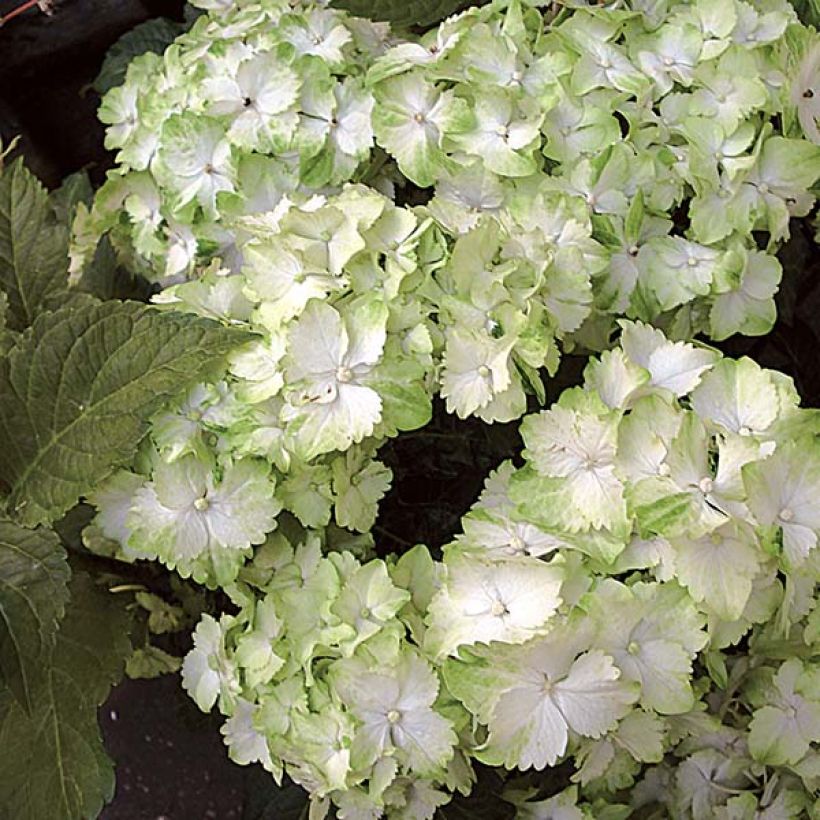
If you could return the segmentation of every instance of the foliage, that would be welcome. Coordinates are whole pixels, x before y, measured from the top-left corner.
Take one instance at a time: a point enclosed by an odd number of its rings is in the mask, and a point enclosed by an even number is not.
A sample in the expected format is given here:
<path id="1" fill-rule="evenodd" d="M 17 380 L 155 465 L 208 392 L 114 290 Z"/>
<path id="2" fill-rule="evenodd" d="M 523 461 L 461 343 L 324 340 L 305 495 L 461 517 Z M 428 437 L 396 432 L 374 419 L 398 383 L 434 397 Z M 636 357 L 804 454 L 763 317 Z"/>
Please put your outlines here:
<path id="1" fill-rule="evenodd" d="M 136 33 L 118 46 L 99 82 L 112 84 L 128 54 L 139 52 L 99 108 L 117 164 L 93 199 L 82 176 L 49 196 L 20 163 L 0 169 L 0 476 L 7 519 L 0 523 L 0 670 L 4 683 L 0 736 L 15 753 L 0 763 L 6 812 L 15 817 L 92 816 L 112 793 L 111 767 L 100 745 L 93 712 L 123 668 L 133 678 L 176 672 L 200 710 L 220 710 L 229 757 L 305 788 L 312 818 L 478 816 L 471 790 L 492 816 L 738 818 L 816 813 L 820 701 L 816 663 L 820 458 L 818 410 L 802 409 L 791 379 L 745 358 L 725 358 L 705 341 L 770 331 L 782 272 L 777 254 L 797 219 L 811 214 L 820 167 L 818 37 L 782 0 L 620 4 L 604 8 L 501 0 L 456 14 L 424 34 L 366 20 L 323 3 L 198 0 L 204 12 L 168 46 Z M 523 448 L 509 446 L 451 543 L 407 546 L 399 556 L 377 546 L 379 504 L 394 480 L 387 457 L 429 423 L 436 405 L 466 424 L 519 422 Z M 455 8 L 411 3 L 372 11 L 398 25 L 425 24 Z M 557 392 L 553 379 L 565 354 L 593 352 L 580 385 Z M 304 810 L 288 788 L 255 812 Z M 193 646 L 182 661 L 168 636 L 193 625 Z M 110 297 L 150 282 L 152 306 Z M 95 585 L 80 569 L 103 566 Z"/>

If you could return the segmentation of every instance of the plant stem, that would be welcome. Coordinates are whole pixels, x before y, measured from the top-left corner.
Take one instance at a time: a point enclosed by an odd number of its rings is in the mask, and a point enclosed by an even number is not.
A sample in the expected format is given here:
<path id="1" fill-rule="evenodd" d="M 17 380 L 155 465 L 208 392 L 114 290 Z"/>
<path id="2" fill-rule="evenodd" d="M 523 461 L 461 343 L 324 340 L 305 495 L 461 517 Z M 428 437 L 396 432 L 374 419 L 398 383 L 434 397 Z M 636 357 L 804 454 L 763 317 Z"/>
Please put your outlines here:
<path id="1" fill-rule="evenodd" d="M 27 0 L 7 14 L 0 17 L 0 27 L 1 27 L 14 18 L 28 10 L 40 4 L 41 0 Z"/>

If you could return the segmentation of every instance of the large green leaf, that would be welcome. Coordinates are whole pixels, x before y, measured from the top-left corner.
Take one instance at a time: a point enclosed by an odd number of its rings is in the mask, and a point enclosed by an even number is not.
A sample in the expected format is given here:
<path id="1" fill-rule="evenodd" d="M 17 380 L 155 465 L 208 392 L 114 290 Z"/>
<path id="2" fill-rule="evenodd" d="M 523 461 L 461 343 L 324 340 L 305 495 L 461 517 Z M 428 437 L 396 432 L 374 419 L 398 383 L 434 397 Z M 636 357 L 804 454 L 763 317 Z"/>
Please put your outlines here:
<path id="1" fill-rule="evenodd" d="M 28 530 L 0 517 L 0 683 L 4 682 L 22 706 L 30 713 L 33 709 L 32 684 L 42 666 L 48 663 L 59 621 L 63 615 L 68 595 L 67 585 L 70 575 L 65 552 L 55 534 L 47 529 Z"/>
<path id="2" fill-rule="evenodd" d="M 47 193 L 39 181 L 30 173 L 21 160 L 17 160 L 0 174 L 0 288 L 8 297 L 9 308 L 7 323 L 12 330 L 20 330 L 31 324 L 49 298 L 67 287 L 68 247 L 68 228 L 58 220 Z"/>
<path id="3" fill-rule="evenodd" d="M 8 486 L 7 510 L 24 525 L 44 524 L 62 515 L 116 467 L 128 463 L 145 432 L 148 417 L 167 399 L 219 369 L 227 353 L 250 338 L 248 333 L 196 316 L 159 311 L 138 303 L 114 301 L 68 308 L 40 316 L 7 358 L 0 360 L 0 479 Z"/>
<path id="4" fill-rule="evenodd" d="M 415 25 L 428 26 L 435 24 L 469 5 L 479 5 L 468 0 L 409 0 L 409 2 L 400 0 L 333 0 L 331 5 L 336 8 L 347 10 L 353 15 L 377 21 L 386 21 L 398 27 Z"/>
<path id="5" fill-rule="evenodd" d="M 30 717 L 6 690 L 0 693 L 0 817 L 18 820 L 76 820 L 98 816 L 104 802 L 111 799 L 114 789 L 113 766 L 102 745 L 97 717 L 97 708 L 107 698 L 111 685 L 122 677 L 125 661 L 130 652 L 129 618 L 124 607 L 111 595 L 96 588 L 86 575 L 78 574 L 71 583 L 72 601 L 58 633 L 51 664 L 42 667 L 34 683 L 35 711 Z"/>
<path id="6" fill-rule="evenodd" d="M 138 25 L 119 38 L 107 52 L 99 74 L 94 82 L 94 88 L 98 93 L 103 94 L 113 87 L 124 82 L 128 65 L 133 58 L 148 52 L 161 53 L 184 30 L 184 26 L 165 18 L 154 18 Z"/>

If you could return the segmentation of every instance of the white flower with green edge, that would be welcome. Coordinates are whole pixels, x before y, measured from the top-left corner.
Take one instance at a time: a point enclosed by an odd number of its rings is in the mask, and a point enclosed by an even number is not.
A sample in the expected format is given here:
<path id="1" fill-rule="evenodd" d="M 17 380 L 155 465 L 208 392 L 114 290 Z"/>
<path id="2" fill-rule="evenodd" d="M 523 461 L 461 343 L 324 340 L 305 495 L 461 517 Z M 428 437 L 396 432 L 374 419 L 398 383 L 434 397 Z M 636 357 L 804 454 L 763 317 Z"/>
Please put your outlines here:
<path id="1" fill-rule="evenodd" d="M 329 525 L 333 503 L 333 493 L 331 489 L 331 480 L 332 476 L 330 468 L 324 464 L 300 464 L 292 463 L 289 471 L 283 478 L 277 489 L 277 494 L 286 509 L 294 514 L 305 527 L 319 528 Z"/>
<path id="2" fill-rule="evenodd" d="M 301 148 L 305 151 L 301 168 L 302 180 L 307 186 L 318 187 L 327 184 L 338 184 L 350 179 L 360 163 L 368 157 L 373 144 L 373 133 L 371 121 L 374 99 L 357 79 L 348 77 L 341 83 L 333 82 L 329 76 L 322 82 L 315 82 L 303 95 L 301 104 L 302 130 L 297 139 Z"/>
<path id="3" fill-rule="evenodd" d="M 738 360 L 726 359 L 718 361 L 710 371 L 705 374 L 700 383 L 691 393 L 690 401 L 693 409 L 703 420 L 723 429 L 739 435 L 761 435 L 776 421 L 781 409 L 781 400 L 774 381 L 770 375 L 749 358 L 744 357 Z"/>
<path id="4" fill-rule="evenodd" d="M 288 335 L 289 352 L 286 360 L 287 404 L 282 412 L 295 453 L 305 460 L 333 450 L 342 450 L 370 435 L 382 417 L 382 399 L 376 391 L 367 385 L 367 378 L 381 357 L 386 339 L 387 308 L 380 301 L 365 299 L 348 305 L 343 314 L 324 302 L 312 299 Z"/>
<path id="5" fill-rule="evenodd" d="M 452 91 L 441 92 L 420 73 L 413 71 L 378 84 L 374 90 L 376 104 L 373 115 L 373 126 L 377 142 L 396 160 L 402 173 L 421 187 L 432 185 L 447 165 L 442 147 L 445 138 L 469 129 L 474 121 L 466 101 L 455 97 Z"/>
<path id="6" fill-rule="evenodd" d="M 693 115 L 711 119 L 728 134 L 732 131 L 753 112 L 764 107 L 768 100 L 766 87 L 758 77 L 758 70 L 754 60 L 747 52 L 739 49 L 730 49 L 722 55 L 718 61 L 702 63 L 695 72 L 695 81 L 698 86 L 691 95 L 690 110 Z M 729 4 L 718 3 L 712 5 L 727 8 Z"/>
<path id="7" fill-rule="evenodd" d="M 796 19 L 796 14 L 789 4 L 773 4 L 773 10 L 769 11 L 762 10 L 758 11 L 752 4 L 740 1 L 737 5 L 737 22 L 732 34 L 732 41 L 748 48 L 758 48 L 763 44 L 775 41 L 781 37 L 788 24 Z"/>
<path id="8" fill-rule="evenodd" d="M 816 546 L 820 529 L 820 505 L 816 502 L 820 491 L 820 454 L 813 439 L 780 443 L 774 454 L 763 460 L 743 466 L 743 482 L 748 494 L 748 506 L 760 527 L 779 529 L 782 534 L 783 554 L 788 566 L 794 567 L 804 562 Z"/>
<path id="9" fill-rule="evenodd" d="M 709 294 L 715 281 L 726 275 L 725 270 L 734 270 L 739 278 L 739 262 L 734 255 L 690 241 L 678 236 L 652 238 L 641 247 L 639 253 L 639 274 L 632 300 L 632 309 L 639 318 L 650 320 L 662 312 L 687 303 L 697 297 Z"/>
<path id="10" fill-rule="evenodd" d="M 456 236 L 467 232 L 476 226 L 482 214 L 500 214 L 505 200 L 506 183 L 504 179 L 486 169 L 480 159 L 476 159 L 469 163 L 451 170 L 444 170 L 436 185 L 434 196 L 425 208 L 446 231 Z"/>
<path id="11" fill-rule="evenodd" d="M 295 105 L 298 99 L 300 80 L 295 71 L 276 54 L 256 54 L 244 61 L 229 74 L 209 78 L 204 82 L 202 90 L 208 114 L 229 119 L 227 137 L 235 145 L 248 151 L 281 152 L 287 147 L 298 123 Z"/>
<path id="12" fill-rule="evenodd" d="M 330 274 L 323 268 L 314 269 L 308 262 L 304 254 L 294 249 L 288 237 L 276 236 L 268 240 L 247 245 L 243 252 L 245 263 L 243 274 L 248 295 L 260 303 L 256 312 L 256 319 L 266 327 L 275 332 L 286 322 L 302 313 L 311 299 L 324 299 L 330 292 L 343 290 L 345 279 Z"/>
<path id="13" fill-rule="evenodd" d="M 87 499 L 98 510 L 94 522 L 104 537 L 118 543 L 123 559 L 132 560 L 141 556 L 139 550 L 131 548 L 128 544 L 132 531 L 127 522 L 131 507 L 137 493 L 146 483 L 146 477 L 126 470 L 117 470 L 97 486 Z"/>
<path id="14" fill-rule="evenodd" d="M 391 581 L 385 565 L 382 561 L 373 560 L 359 567 L 343 586 L 331 610 L 343 623 L 353 628 L 353 639 L 344 642 L 343 648 L 346 654 L 350 655 L 358 645 L 378 632 L 391 621 L 410 598 L 409 593 L 396 587 Z"/>
<path id="15" fill-rule="evenodd" d="M 185 455 L 189 454 L 207 457 L 204 436 L 209 427 L 220 426 L 220 406 L 227 396 L 227 383 L 221 382 L 215 385 L 203 384 L 195 385 L 177 408 L 168 409 L 153 417 L 152 422 L 151 437 L 165 461 L 172 462 Z"/>
<path id="16" fill-rule="evenodd" d="M 375 522 L 378 512 L 378 503 L 389 490 L 393 476 L 392 471 L 381 462 L 371 460 L 371 453 L 352 447 L 342 456 L 337 457 L 331 464 L 336 523 L 340 526 L 360 532 L 368 532 Z"/>
<path id="17" fill-rule="evenodd" d="M 650 379 L 649 371 L 630 360 L 620 347 L 604 352 L 597 358 L 590 361 L 584 371 L 585 386 L 589 389 L 594 390 L 606 406 L 612 409 L 627 409 L 632 405 Z"/>
<path id="18" fill-rule="evenodd" d="M 820 176 L 820 147 L 804 140 L 786 138 L 779 136 L 772 136 L 763 142 L 757 163 L 744 180 L 744 194 L 748 197 L 759 224 L 771 233 L 771 242 L 787 238 L 789 234 L 788 224 L 791 216 L 804 216 L 810 212 L 815 200 L 810 190 Z"/>
<path id="19" fill-rule="evenodd" d="M 291 43 L 299 54 L 312 55 L 320 58 L 335 70 L 343 69 L 347 60 L 346 54 L 352 44 L 352 33 L 345 27 L 343 14 L 335 10 L 319 8 L 310 8 L 304 13 L 283 15 L 279 22 L 279 34 L 287 42 Z"/>
<path id="20" fill-rule="evenodd" d="M 566 391 L 551 409 L 525 418 L 521 426 L 521 434 L 525 444 L 524 457 L 539 476 L 547 480 L 519 486 L 513 500 L 524 501 L 530 490 L 535 494 L 527 503 L 544 505 L 543 520 L 551 517 L 571 532 L 593 528 L 617 528 L 625 524 L 626 508 L 623 496 L 623 486 L 615 474 L 614 466 L 617 447 L 617 432 L 621 414 L 606 407 L 596 395 L 578 390 Z"/>
<path id="21" fill-rule="evenodd" d="M 439 808 L 449 803 L 452 798 L 451 794 L 436 787 L 435 781 L 415 778 L 398 777 L 385 789 L 384 798 L 390 817 L 396 820 L 433 820 Z"/>
<path id="22" fill-rule="evenodd" d="M 245 685 L 252 689 L 265 684 L 285 665 L 285 659 L 279 656 L 274 649 L 275 642 L 282 636 L 283 622 L 277 614 L 274 601 L 267 597 L 255 603 L 252 622 L 248 627 L 248 631 L 237 637 L 234 658 L 237 666 L 242 672 Z"/>
<path id="23" fill-rule="evenodd" d="M 218 699 L 220 711 L 226 714 L 232 713 L 241 688 L 238 673 L 226 650 L 225 642 L 227 632 L 233 620 L 229 615 L 222 615 L 219 621 L 204 613 L 193 633 L 193 648 L 186 656 L 183 662 L 181 674 L 183 687 L 193 699 L 201 710 L 207 712 L 211 710 Z"/>
<path id="24" fill-rule="evenodd" d="M 649 82 L 644 74 L 636 68 L 619 47 L 607 42 L 602 42 L 593 37 L 589 37 L 584 41 L 576 43 L 581 51 L 581 56 L 572 69 L 571 90 L 580 97 L 597 88 L 611 88 L 642 98 L 649 89 Z"/>
<path id="25" fill-rule="evenodd" d="M 681 537 L 669 539 L 675 552 L 676 577 L 688 590 L 695 602 L 702 603 L 722 619 L 731 621 L 739 619 L 751 594 L 753 580 L 761 571 L 762 555 L 752 533 L 746 528 L 731 524 L 727 524 L 710 533 L 694 539 Z"/>
<path id="26" fill-rule="evenodd" d="M 637 681 L 641 686 L 641 704 L 663 714 L 683 714 L 693 707 L 695 700 L 691 685 L 693 659 L 708 641 L 703 628 L 706 620 L 697 612 L 688 596 L 678 585 L 638 584 L 628 587 L 611 579 L 605 579 L 588 594 L 588 611 L 598 628 L 592 645 L 610 655 L 622 673 L 624 680 Z"/>
<path id="27" fill-rule="evenodd" d="M 417 68 L 431 67 L 449 55 L 464 34 L 464 30 L 459 30 L 459 17 L 445 19 L 439 25 L 423 34 L 415 41 L 397 43 L 380 55 L 368 70 L 367 77 L 368 84 L 374 85 L 392 76 Z"/>
<path id="28" fill-rule="evenodd" d="M 724 510 L 716 480 L 709 462 L 709 437 L 701 420 L 691 412 L 683 415 L 677 434 L 668 447 L 667 453 L 655 476 L 650 476 L 629 487 L 627 494 L 630 513 L 635 516 L 641 535 L 682 536 L 697 538 L 711 532 L 729 521 L 731 515 Z"/>
<path id="29" fill-rule="evenodd" d="M 430 603 L 426 620 L 425 651 L 438 659 L 456 653 L 460 646 L 497 641 L 508 643 L 521 643 L 538 634 L 543 634 L 562 601 L 560 593 L 563 576 L 561 567 L 525 557 L 490 560 L 474 554 L 462 554 L 457 547 L 450 547 L 445 555 L 446 576 L 441 588 Z"/>
<path id="30" fill-rule="evenodd" d="M 716 186 L 700 182 L 689 204 L 689 215 L 692 237 L 702 243 L 713 246 L 736 232 L 747 236 L 755 221 L 753 206 L 755 193 L 744 184 L 743 177 L 739 177 L 734 181 L 730 181 L 725 174 L 721 174 Z"/>
<path id="31" fill-rule="evenodd" d="M 712 350 L 681 342 L 674 342 L 667 339 L 663 332 L 640 322 L 630 322 L 621 320 L 619 324 L 622 330 L 621 343 L 624 352 L 630 361 L 645 369 L 651 376 L 647 387 L 657 390 L 670 392 L 675 396 L 680 397 L 692 391 L 699 382 L 702 376 L 719 359 L 719 354 Z"/>
<path id="32" fill-rule="evenodd" d="M 281 746 L 286 761 L 289 775 L 312 794 L 323 795 L 332 790 L 347 789 L 350 770 L 350 747 L 354 734 L 354 721 L 351 715 L 334 704 L 330 704 L 318 711 L 304 712 L 298 711 L 293 714 L 288 737 Z"/>
<path id="33" fill-rule="evenodd" d="M 481 660 L 468 663 L 451 659 L 445 664 L 444 676 L 449 689 L 489 730 L 488 740 L 474 756 L 490 765 L 541 769 L 555 764 L 566 753 L 570 730 L 579 736 L 598 738 L 612 729 L 629 712 L 639 695 L 639 685 L 620 680 L 621 674 L 610 657 L 598 650 L 588 650 L 585 638 L 566 627 L 558 627 L 545 638 L 536 638 L 520 646 L 496 644 L 479 654 Z"/>
<path id="34" fill-rule="evenodd" d="M 280 363 L 286 353 L 286 340 L 283 334 L 270 333 L 264 340 L 256 342 L 232 354 L 229 359 L 229 371 L 240 380 L 235 389 L 237 395 L 241 401 L 251 403 L 265 401 L 278 393 L 285 382 Z"/>
<path id="35" fill-rule="evenodd" d="M 345 661 L 339 661 L 331 672 L 335 690 L 359 723 L 351 747 L 351 762 L 355 770 L 368 767 L 383 755 L 392 753 L 404 770 L 423 776 L 440 776 L 453 754 L 458 740 L 450 722 L 432 708 L 438 696 L 439 680 L 431 666 L 416 652 L 406 649 L 395 668 L 369 672 L 358 664 L 347 666 Z"/>
<path id="36" fill-rule="evenodd" d="M 796 109 L 798 122 L 806 138 L 816 145 L 820 145 L 820 46 L 810 33 L 804 30 L 799 38 L 804 41 L 803 50 L 797 69 L 792 76 L 789 91 L 789 100 Z M 797 39 L 796 28 L 793 35 Z"/>
<path id="37" fill-rule="evenodd" d="M 812 805 L 802 789 L 790 789 L 784 786 L 775 796 L 768 799 L 763 798 L 759 801 L 757 796 L 749 791 L 728 799 L 725 807 L 718 807 L 716 816 L 723 820 L 744 820 L 749 817 L 761 818 L 761 820 L 777 820 L 777 818 L 786 818 L 790 820 L 797 820 L 811 810 L 816 811 L 817 807 Z"/>
<path id="38" fill-rule="evenodd" d="M 420 221 L 413 212 L 403 208 L 388 206 L 382 215 L 364 233 L 365 249 L 350 261 L 346 267 L 352 289 L 359 293 L 381 291 L 386 299 L 393 303 L 390 308 L 399 309 L 398 298 L 405 278 L 416 273 L 418 266 L 418 245 L 430 225 L 430 220 Z"/>
<path id="39" fill-rule="evenodd" d="M 756 760 L 772 765 L 795 764 L 808 752 L 811 744 L 820 742 L 820 676 L 816 667 L 807 665 L 797 658 L 791 658 L 782 664 L 775 675 L 763 705 L 755 711 L 749 726 L 749 750 Z"/>
<path id="40" fill-rule="evenodd" d="M 507 389 L 511 382 L 511 367 L 510 356 L 515 340 L 504 337 L 497 339 L 482 333 L 473 332 L 457 327 L 447 328 L 440 393 L 446 401 L 447 411 L 464 418 L 487 406 L 493 398 Z"/>
<path id="41" fill-rule="evenodd" d="M 677 7 L 682 17 L 698 26 L 702 33 L 704 41 L 701 56 L 701 64 L 708 64 L 725 52 L 730 45 L 730 39 L 737 23 L 737 11 L 734 3 L 714 3 L 707 0 L 695 0 L 691 10 L 693 14 L 689 15 L 689 9 L 685 7 Z"/>
<path id="42" fill-rule="evenodd" d="M 159 147 L 151 169 L 158 182 L 169 192 L 172 213 L 177 213 L 191 203 L 198 203 L 208 215 L 214 215 L 216 210 L 216 195 L 222 191 L 234 191 L 235 185 L 236 167 L 230 144 L 226 141 L 224 129 L 219 121 L 213 118 L 187 113 L 173 116 L 166 121 L 162 128 Z"/>
<path id="43" fill-rule="evenodd" d="M 745 263 L 738 286 L 715 296 L 709 314 L 709 331 L 712 338 L 721 341 L 736 333 L 752 336 L 764 335 L 770 331 L 776 320 L 776 309 L 774 297 L 782 277 L 782 268 L 776 257 L 761 251 L 748 251 L 745 255 Z"/>
<path id="44" fill-rule="evenodd" d="M 611 112 L 611 92 L 599 90 L 578 98 L 567 93 L 546 115 L 541 129 L 547 141 L 542 150 L 546 157 L 562 163 L 571 163 L 583 156 L 591 157 L 621 140 L 621 134 L 618 121 Z"/>
<path id="45" fill-rule="evenodd" d="M 138 127 L 139 114 L 138 103 L 139 91 L 134 87 L 126 84 L 111 89 L 103 98 L 98 114 L 100 121 L 107 125 L 104 146 L 109 150 L 120 148 L 127 144 Z"/>
<path id="46" fill-rule="evenodd" d="M 340 623 L 339 617 L 331 612 L 331 607 L 338 597 L 341 587 L 341 580 L 337 570 L 329 560 L 319 560 L 317 565 L 309 570 L 295 566 L 288 567 L 287 575 L 304 572 L 305 577 L 299 575 L 297 579 L 290 578 L 287 584 L 276 577 L 283 573 L 274 572 L 272 580 L 273 593 L 278 611 L 285 622 L 285 640 L 290 650 L 288 671 L 295 671 L 301 666 L 311 681 L 310 663 L 317 645 L 338 644 L 339 640 L 354 640 L 354 629 L 348 625 Z M 283 586 L 276 588 L 277 582 L 281 582 Z"/>
<path id="47" fill-rule="evenodd" d="M 735 131 L 728 131 L 721 125 L 704 118 L 688 117 L 680 130 L 690 144 L 689 159 L 689 170 L 694 178 L 715 188 L 719 185 L 721 171 L 725 173 L 725 179 L 732 181 L 755 164 L 755 156 L 745 153 L 751 148 L 756 136 L 756 129 L 751 122 L 743 122 Z"/>
<path id="48" fill-rule="evenodd" d="M 748 787 L 749 781 L 746 772 L 748 761 L 729 750 L 728 754 L 717 749 L 707 748 L 695 752 L 678 764 L 675 774 L 673 798 L 674 802 L 674 810 L 680 813 L 690 813 L 693 820 L 712 820 L 716 815 L 716 809 L 727 801 L 727 796 Z"/>
<path id="49" fill-rule="evenodd" d="M 746 606 L 740 618 L 733 621 L 728 621 L 711 612 L 707 612 L 710 649 L 719 650 L 734 646 L 755 626 L 774 623 L 784 599 L 784 587 L 777 579 L 776 572 L 771 569 L 755 577 L 752 584 L 752 591 L 747 601 Z M 701 605 L 702 610 L 709 609 L 705 605 Z M 778 636 L 777 641 L 782 640 L 782 636 Z"/>
<path id="50" fill-rule="evenodd" d="M 389 205 L 389 200 L 376 190 L 363 185 L 346 185 L 339 194 L 331 197 L 316 195 L 299 207 L 290 207 L 284 214 L 279 223 L 279 232 L 287 237 L 292 244 L 303 253 L 310 269 L 326 271 L 335 276 L 341 274 L 346 264 L 367 245 L 362 234 L 375 223 Z"/>
<path id="51" fill-rule="evenodd" d="M 538 169 L 533 157 L 533 152 L 539 140 L 541 122 L 543 115 L 536 104 L 528 103 L 526 98 L 518 100 L 507 93 L 487 89 L 477 94 L 470 103 L 474 116 L 473 126 L 452 135 L 451 139 L 454 146 L 469 155 L 480 157 L 488 169 L 502 176 L 523 177 L 533 173 Z"/>
<path id="52" fill-rule="evenodd" d="M 600 214 L 617 214 L 625 217 L 629 209 L 629 203 L 625 191 L 635 174 L 635 153 L 623 143 L 609 147 L 593 159 L 583 159 L 569 168 L 564 179 L 567 191 L 584 199 L 591 211 Z"/>
<path id="53" fill-rule="evenodd" d="M 638 709 L 629 713 L 619 724 L 617 728 L 601 739 L 582 741 L 576 754 L 577 770 L 571 779 L 583 786 L 598 782 L 612 790 L 632 786 L 640 768 L 640 763 L 659 763 L 664 757 L 664 741 L 668 728 L 663 719 L 653 713 Z"/>
<path id="54" fill-rule="evenodd" d="M 690 24 L 677 25 L 666 23 L 635 47 L 637 62 L 644 74 L 654 81 L 657 92 L 661 95 L 667 94 L 676 83 L 688 88 L 693 82 L 695 69 L 699 60 L 703 43 L 701 34 L 696 27 Z"/>
<path id="55" fill-rule="evenodd" d="M 221 550 L 243 550 L 254 544 L 260 544 L 274 527 L 281 504 L 274 496 L 274 484 L 269 465 L 250 459 L 243 459 L 225 467 L 220 481 L 215 481 L 212 465 L 193 456 L 184 456 L 171 463 L 161 461 L 157 464 L 151 481 L 137 492 L 127 524 L 132 530 L 132 546 L 154 553 L 171 566 L 209 554 L 214 555 Z"/>
<path id="56" fill-rule="evenodd" d="M 232 761 L 242 766 L 259 762 L 268 772 L 281 774 L 281 765 L 277 766 L 272 759 L 265 736 L 257 730 L 254 724 L 254 719 L 259 710 L 257 705 L 239 696 L 236 701 L 233 713 L 223 725 L 220 730 L 228 749 L 229 756 Z"/>
<path id="57" fill-rule="evenodd" d="M 519 520 L 501 509 L 488 509 L 480 507 L 471 510 L 462 520 L 463 533 L 455 538 L 460 550 L 489 558 L 506 558 L 528 555 L 534 557 L 543 556 L 559 548 L 563 543 L 560 539 L 528 522 Z M 510 512 L 514 509 L 512 502 L 506 501 Z"/>
<path id="58" fill-rule="evenodd" d="M 194 280 L 171 285 L 153 296 L 151 300 L 153 304 L 170 305 L 174 309 L 183 309 L 211 319 L 231 324 L 240 324 L 249 321 L 253 310 L 253 304 L 243 292 L 244 281 L 241 276 L 231 274 L 225 269 L 217 268 L 213 263 Z M 170 283 L 181 272 L 190 269 L 197 251 L 195 245 L 188 248 L 176 248 L 172 246 L 166 249 L 168 256 L 164 279 Z M 178 226 L 182 231 L 180 237 L 185 242 L 188 229 Z M 180 255 L 177 261 L 174 256 L 177 249 Z"/>

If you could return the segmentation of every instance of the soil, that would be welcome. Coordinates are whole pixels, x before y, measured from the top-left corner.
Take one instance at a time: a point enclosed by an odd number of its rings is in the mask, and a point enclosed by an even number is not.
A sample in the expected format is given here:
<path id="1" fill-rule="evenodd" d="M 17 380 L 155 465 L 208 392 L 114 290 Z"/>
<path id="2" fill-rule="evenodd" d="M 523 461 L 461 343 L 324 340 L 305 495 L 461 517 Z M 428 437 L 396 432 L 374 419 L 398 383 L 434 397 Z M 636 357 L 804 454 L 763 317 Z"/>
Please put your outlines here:
<path id="1" fill-rule="evenodd" d="M 102 820 L 296 820 L 304 808 L 304 796 L 296 786 L 276 791 L 271 777 L 258 766 L 242 768 L 228 761 L 216 717 L 203 715 L 180 688 L 178 675 L 147 681 L 125 681 L 115 688 L 99 714 L 106 745 L 117 766 L 116 795 L 102 813 Z M 64 0 L 49 19 L 35 9 L 0 29 L 0 137 L 5 142 L 22 133 L 22 148 L 32 169 L 51 187 L 67 175 L 84 167 L 98 184 L 113 161 L 103 147 L 103 131 L 96 118 L 99 96 L 90 88 L 110 44 L 136 24 L 161 14 L 181 20 L 182 3 L 157 0 Z M 387 444 L 382 455 L 394 471 L 394 487 L 382 506 L 376 529 L 383 552 L 400 551 L 419 541 L 436 550 L 458 531 L 459 520 L 477 496 L 487 472 L 520 448 L 516 424 L 487 426 L 477 421 L 461 422 L 446 414 L 439 402 L 431 425 Z M 751 355 L 760 365 L 778 369 L 794 377 L 805 406 L 820 407 L 820 263 L 807 223 L 794 227 L 794 237 L 779 255 L 787 272 L 777 301 L 779 320 L 772 334 L 760 339 L 736 338 L 719 345 L 728 355 Z M 548 386 L 550 402 L 566 386 L 579 382 L 584 360 L 567 356 L 557 376 Z M 0 0 L 0 15 L 16 6 L 14 0 Z"/>

